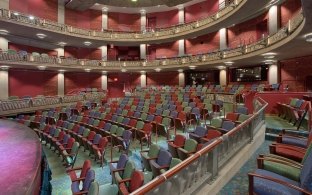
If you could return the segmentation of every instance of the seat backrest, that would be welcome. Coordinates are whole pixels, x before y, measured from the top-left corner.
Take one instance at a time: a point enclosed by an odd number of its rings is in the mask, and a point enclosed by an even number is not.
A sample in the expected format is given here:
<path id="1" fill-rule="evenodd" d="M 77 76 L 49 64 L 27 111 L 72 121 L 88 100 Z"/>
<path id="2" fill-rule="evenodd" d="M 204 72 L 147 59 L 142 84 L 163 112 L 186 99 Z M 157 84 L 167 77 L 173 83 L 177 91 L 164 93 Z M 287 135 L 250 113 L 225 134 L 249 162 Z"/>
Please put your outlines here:
<path id="1" fill-rule="evenodd" d="M 99 146 L 97 146 L 101 149 L 103 149 L 107 146 L 108 142 L 108 139 L 106 137 L 102 137 L 99 142 Z"/>
<path id="2" fill-rule="evenodd" d="M 89 169 L 86 175 L 86 177 L 84 181 L 83 182 L 83 186 L 82 190 L 84 191 L 88 191 L 91 185 L 91 184 L 95 179 L 95 171 L 91 169 Z"/>
<path id="3" fill-rule="evenodd" d="M 213 118 L 211 121 L 211 126 L 219 128 L 219 126 L 220 128 L 222 124 L 222 120 L 218 118 Z"/>
<path id="4" fill-rule="evenodd" d="M 184 137 L 186 136 L 182 135 L 178 134 L 179 135 L 176 135 L 173 143 L 175 143 L 173 144 L 179 147 L 183 147 L 185 143 L 186 138 Z"/>
<path id="5" fill-rule="evenodd" d="M 150 147 L 149 151 L 148 152 L 148 157 L 152 158 L 156 158 L 157 157 L 160 150 L 160 146 L 156 144 L 152 144 Z"/>
<path id="6" fill-rule="evenodd" d="M 236 113 L 231 112 L 227 113 L 225 118 L 232 121 L 236 121 L 238 118 L 239 114 L 237 113 Z"/>
<path id="7" fill-rule="evenodd" d="M 85 160 L 82 167 L 80 175 L 80 178 L 85 177 L 86 177 L 86 175 L 88 171 L 91 167 L 91 161 L 89 160 Z"/>
<path id="8" fill-rule="evenodd" d="M 150 114 L 149 114 L 146 119 L 148 121 L 153 121 L 155 116 L 156 115 Z"/>
<path id="9" fill-rule="evenodd" d="M 144 176 L 143 172 L 137 170 L 133 171 L 133 172 L 131 176 L 131 181 L 129 187 L 129 192 L 134 192 L 134 191 L 142 186 L 144 182 Z"/>
<path id="10" fill-rule="evenodd" d="M 130 141 L 132 136 L 132 132 L 130 130 L 127 130 L 123 131 L 123 132 L 122 136 L 124 141 Z"/>
<path id="11" fill-rule="evenodd" d="M 249 118 L 250 118 L 250 115 L 242 114 L 240 114 L 238 118 L 238 119 L 239 122 L 243 122 Z"/>
<path id="12" fill-rule="evenodd" d="M 163 166 L 170 165 L 170 164 L 172 157 L 171 153 L 165 150 L 160 150 L 156 161 L 159 166 Z"/>
<path id="13" fill-rule="evenodd" d="M 312 190 L 311 188 L 312 178 L 312 154 L 310 145 L 309 147 L 310 149 L 307 155 L 305 158 L 303 166 L 301 170 L 300 177 L 300 185 L 302 188 L 307 190 L 310 191 Z"/>
<path id="14" fill-rule="evenodd" d="M 199 126 L 197 126 L 194 132 L 195 134 L 201 137 L 202 137 L 207 134 L 207 130 L 208 131 L 205 127 Z"/>
<path id="15" fill-rule="evenodd" d="M 135 169 L 135 165 L 132 161 L 128 160 L 126 164 L 125 168 L 122 175 L 122 179 L 132 178 L 131 177 L 131 176 L 133 172 Z"/>
<path id="16" fill-rule="evenodd" d="M 102 138 L 101 134 L 96 134 L 94 137 L 92 144 L 93 143 L 94 144 L 98 144 L 101 138 Z"/>
<path id="17" fill-rule="evenodd" d="M 127 162 L 129 159 L 127 155 L 126 154 L 122 154 L 119 158 L 119 160 L 118 160 L 116 168 L 119 169 L 121 169 L 125 167 Z"/>
<path id="18" fill-rule="evenodd" d="M 118 126 L 116 125 L 112 125 L 110 129 L 110 133 L 115 134 L 117 132 Z"/>
<path id="19" fill-rule="evenodd" d="M 125 130 L 123 127 L 118 127 L 116 132 L 116 136 L 120 137 L 121 136 L 122 136 Z"/>
<path id="20" fill-rule="evenodd" d="M 230 130 L 234 128 L 235 127 L 235 123 L 231 121 L 224 121 L 222 124 L 222 129 Z"/>
<path id="21" fill-rule="evenodd" d="M 136 127 L 139 131 L 140 130 L 144 128 L 144 122 L 142 121 L 137 121 Z"/>
<path id="22" fill-rule="evenodd" d="M 130 120 L 130 118 L 124 118 L 122 122 L 122 124 L 127 125 L 129 124 Z"/>
<path id="23" fill-rule="evenodd" d="M 246 107 L 238 107 L 236 111 L 238 113 L 248 115 L 248 108 Z"/>
<path id="24" fill-rule="evenodd" d="M 187 139 L 185 142 L 184 149 L 189 152 L 194 152 L 196 149 L 198 143 L 196 143 L 198 142 L 192 139 Z"/>
<path id="25" fill-rule="evenodd" d="M 169 168 L 170 169 L 174 167 L 183 161 L 177 158 L 172 158 Z"/>

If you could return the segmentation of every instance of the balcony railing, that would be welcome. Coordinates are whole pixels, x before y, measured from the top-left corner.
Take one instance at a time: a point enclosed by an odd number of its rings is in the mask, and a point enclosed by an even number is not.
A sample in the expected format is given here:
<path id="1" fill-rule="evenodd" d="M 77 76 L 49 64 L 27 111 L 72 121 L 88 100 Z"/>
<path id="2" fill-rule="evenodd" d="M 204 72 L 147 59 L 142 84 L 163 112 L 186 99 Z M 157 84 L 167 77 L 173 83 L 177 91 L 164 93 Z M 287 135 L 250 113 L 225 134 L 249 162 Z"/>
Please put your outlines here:
<path id="1" fill-rule="evenodd" d="M 60 106 L 65 106 L 70 105 L 76 103 L 80 101 L 98 101 L 105 97 L 107 95 L 103 92 L 98 92 L 94 93 L 88 93 L 77 95 L 66 95 L 62 97 L 58 96 L 47 96 L 23 99 L 11 100 L 4 100 L 0 101 L 0 116 L 2 116 L 20 113 L 29 112 L 33 112 L 39 109 L 43 109 L 54 108 Z"/>
<path id="2" fill-rule="evenodd" d="M 119 70 L 120 68 L 139 69 L 144 69 L 165 68 L 180 67 L 194 65 L 198 66 L 201 65 L 206 65 L 215 61 L 228 60 L 234 57 L 242 57 L 247 54 L 251 54 L 262 49 L 268 48 L 282 41 L 294 33 L 302 23 L 304 19 L 302 12 L 300 12 L 288 22 L 287 26 L 283 27 L 276 33 L 267 37 L 265 37 L 253 43 L 237 47 L 237 48 L 222 50 L 218 50 L 203 54 L 193 55 L 188 55 L 181 57 L 155 60 L 151 61 L 113 61 L 91 60 L 84 59 L 64 58 L 59 58 L 51 56 L 38 56 L 34 57 L 31 55 L 25 55 L 23 56 L 17 53 L 4 52 L 0 53 L 0 61 L 13 62 L 20 62 L 32 64 L 58 66 L 64 68 L 68 67 L 81 69 L 88 68 L 96 70 L 108 70 L 106 69 Z"/>
<path id="3" fill-rule="evenodd" d="M 240 7 L 248 0 L 227 0 L 227 3 L 223 6 L 215 13 L 205 18 L 195 21 L 183 24 L 180 24 L 173 26 L 165 28 L 158 28 L 151 30 L 143 30 L 139 32 L 123 32 L 111 30 L 107 30 L 99 31 L 88 29 L 83 29 L 64 24 L 57 23 L 57 22 L 28 15 L 26 14 L 16 12 L 12 10 L 0 9 L 0 19 L 5 21 L 9 21 L 14 23 L 21 24 L 51 31 L 65 34 L 73 36 L 82 36 L 85 38 L 100 40 L 115 41 L 146 41 L 157 40 L 167 38 L 171 38 L 179 35 L 179 34 L 183 35 L 207 28 L 213 25 L 225 17 L 237 10 L 236 8 Z"/>
<path id="4" fill-rule="evenodd" d="M 130 194 L 144 194 L 148 195 L 159 194 L 165 195 L 178 194 L 191 194 L 198 188 L 204 184 L 210 182 L 212 183 L 214 179 L 222 169 L 236 153 L 244 147 L 252 142 L 253 138 L 258 132 L 264 124 L 264 117 L 265 109 L 268 104 L 260 98 L 257 98 L 254 102 L 254 115 L 246 121 L 239 125 L 229 132 L 223 135 L 222 137 L 215 140 L 207 146 L 202 149 L 165 173 L 157 177 L 153 180 Z"/>

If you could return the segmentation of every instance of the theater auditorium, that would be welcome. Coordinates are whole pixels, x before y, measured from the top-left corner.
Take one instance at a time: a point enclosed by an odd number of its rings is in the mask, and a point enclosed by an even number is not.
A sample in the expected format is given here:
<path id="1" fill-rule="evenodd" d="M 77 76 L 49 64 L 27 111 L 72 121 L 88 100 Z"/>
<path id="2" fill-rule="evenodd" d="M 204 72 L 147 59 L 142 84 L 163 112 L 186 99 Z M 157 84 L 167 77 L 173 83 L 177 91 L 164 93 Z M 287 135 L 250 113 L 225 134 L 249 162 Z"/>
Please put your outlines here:
<path id="1" fill-rule="evenodd" d="M 15 195 L 167 195 L 312 195 L 312 0 L 22 0 L 0 0 L 0 194 Z"/>

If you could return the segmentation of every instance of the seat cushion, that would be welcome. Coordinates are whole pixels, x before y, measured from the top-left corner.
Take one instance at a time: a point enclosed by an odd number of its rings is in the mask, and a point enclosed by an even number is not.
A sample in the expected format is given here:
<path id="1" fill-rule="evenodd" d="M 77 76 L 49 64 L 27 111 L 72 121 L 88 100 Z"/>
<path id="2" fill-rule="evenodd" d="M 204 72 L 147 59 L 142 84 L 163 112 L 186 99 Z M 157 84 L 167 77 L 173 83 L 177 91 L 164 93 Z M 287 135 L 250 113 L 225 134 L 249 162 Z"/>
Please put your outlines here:
<path id="1" fill-rule="evenodd" d="M 287 136 L 282 136 L 282 143 L 285 144 L 294 145 L 299 147 L 306 148 L 307 146 L 307 140 L 295 138 Z"/>
<path id="2" fill-rule="evenodd" d="M 281 184 L 276 183 L 272 181 L 256 177 L 254 177 L 254 183 L 253 181 L 254 191 L 255 193 L 261 195 L 275 195 L 279 194 L 288 195 L 300 195 L 301 193 L 291 188 L 285 186 Z M 257 169 L 254 173 L 259 175 L 271 177 L 297 186 L 299 186 L 299 183 L 295 181 L 289 179 L 272 172 L 261 169 Z"/>
<path id="3" fill-rule="evenodd" d="M 281 144 L 277 144 L 276 147 L 276 153 L 282 156 L 295 160 L 300 162 L 303 158 L 305 154 L 306 151 L 303 149 L 299 149 L 287 146 L 288 145 Z"/>
<path id="4" fill-rule="evenodd" d="M 79 186 L 79 182 L 77 180 L 75 183 L 74 181 L 71 185 L 71 189 L 73 193 L 80 192 Z"/>

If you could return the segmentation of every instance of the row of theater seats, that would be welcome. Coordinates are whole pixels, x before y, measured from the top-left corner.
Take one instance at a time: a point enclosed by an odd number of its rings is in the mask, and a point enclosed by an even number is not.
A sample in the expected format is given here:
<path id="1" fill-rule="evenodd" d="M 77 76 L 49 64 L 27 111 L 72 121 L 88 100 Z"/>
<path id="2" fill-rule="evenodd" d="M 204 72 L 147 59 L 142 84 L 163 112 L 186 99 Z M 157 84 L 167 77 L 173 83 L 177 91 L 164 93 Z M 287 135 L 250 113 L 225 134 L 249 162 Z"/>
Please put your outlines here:
<path id="1" fill-rule="evenodd" d="M 299 194 L 312 194 L 312 130 L 307 137 L 301 137 L 294 134 L 289 131 L 284 130 L 277 138 L 277 142 L 270 145 L 270 154 L 264 155 L 260 155 L 257 160 L 258 164 L 258 169 L 251 173 L 249 173 L 249 190 L 250 194 L 254 193 L 259 194 L 292 194 L 290 195 Z"/>
<path id="2" fill-rule="evenodd" d="M 284 103 L 278 102 L 277 104 L 278 112 L 278 116 L 288 121 L 293 123 L 293 125 L 296 125 L 304 116 L 305 118 L 305 112 L 308 110 L 309 102 L 302 99 L 294 98 L 290 98 L 288 103 Z"/>

